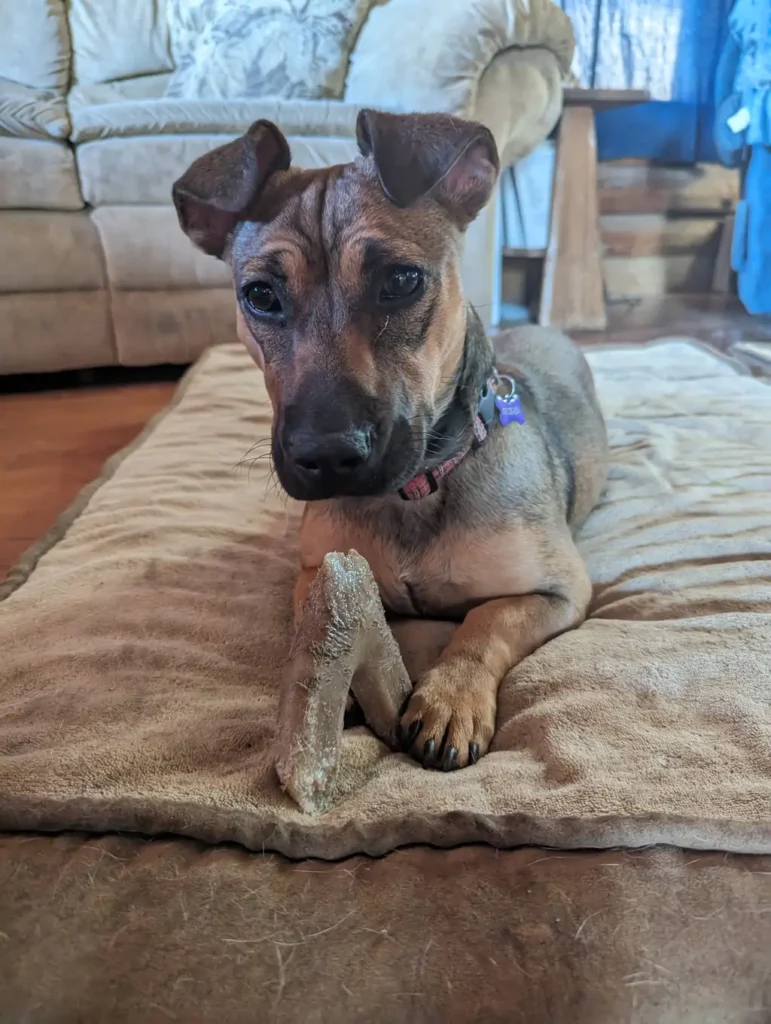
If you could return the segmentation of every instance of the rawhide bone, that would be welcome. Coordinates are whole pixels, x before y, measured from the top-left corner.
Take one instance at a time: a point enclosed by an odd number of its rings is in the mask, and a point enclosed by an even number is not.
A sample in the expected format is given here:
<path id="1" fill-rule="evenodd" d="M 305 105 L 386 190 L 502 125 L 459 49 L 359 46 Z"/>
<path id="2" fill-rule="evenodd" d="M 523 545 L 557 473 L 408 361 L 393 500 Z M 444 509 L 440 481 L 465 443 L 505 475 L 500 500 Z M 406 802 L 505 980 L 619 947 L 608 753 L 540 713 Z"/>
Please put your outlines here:
<path id="1" fill-rule="evenodd" d="M 353 691 L 369 727 L 392 748 L 396 746 L 400 713 L 413 688 L 398 646 L 387 623 L 376 583 L 366 560 L 353 550 L 346 555 L 339 552 L 327 554 L 307 595 L 289 655 L 282 688 L 277 736 L 276 767 L 282 786 L 305 812 L 320 812 L 331 804 L 332 788 L 340 756 L 344 717 L 349 690 Z"/>

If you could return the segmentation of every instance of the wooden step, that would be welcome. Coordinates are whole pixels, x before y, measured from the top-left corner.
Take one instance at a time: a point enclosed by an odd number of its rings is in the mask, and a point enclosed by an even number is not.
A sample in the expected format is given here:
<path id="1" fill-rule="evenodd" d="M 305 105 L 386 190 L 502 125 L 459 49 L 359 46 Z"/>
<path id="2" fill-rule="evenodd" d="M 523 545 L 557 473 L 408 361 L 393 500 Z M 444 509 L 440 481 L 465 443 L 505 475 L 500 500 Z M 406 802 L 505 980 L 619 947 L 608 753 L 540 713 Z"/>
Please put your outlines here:
<path id="1" fill-rule="evenodd" d="M 604 256 L 609 257 L 633 257 L 683 255 L 696 252 L 716 257 L 725 220 L 723 216 L 688 217 L 674 217 L 661 214 L 612 214 L 601 217 L 601 227 Z"/>
<path id="2" fill-rule="evenodd" d="M 601 263 L 605 297 L 609 303 L 648 298 L 660 298 L 669 294 L 696 293 L 704 294 L 712 291 L 715 268 L 715 254 L 713 245 L 708 252 L 696 250 L 665 255 L 613 256 L 603 258 Z M 506 258 L 503 265 L 502 302 L 528 307 L 536 302 L 540 293 L 542 260 L 515 258 Z"/>
<path id="3" fill-rule="evenodd" d="M 606 297 L 609 302 L 652 297 L 681 293 L 706 293 L 711 290 L 715 261 L 714 256 L 695 253 L 667 256 L 643 256 L 628 258 L 613 257 L 604 259 L 602 265 Z"/>
<path id="4" fill-rule="evenodd" d="M 598 171 L 598 188 L 601 214 L 652 214 L 685 213 L 726 214 L 734 211 L 739 195 L 739 180 L 737 172 L 717 165 L 673 166 L 655 165 L 640 161 L 617 161 L 599 165 Z"/>

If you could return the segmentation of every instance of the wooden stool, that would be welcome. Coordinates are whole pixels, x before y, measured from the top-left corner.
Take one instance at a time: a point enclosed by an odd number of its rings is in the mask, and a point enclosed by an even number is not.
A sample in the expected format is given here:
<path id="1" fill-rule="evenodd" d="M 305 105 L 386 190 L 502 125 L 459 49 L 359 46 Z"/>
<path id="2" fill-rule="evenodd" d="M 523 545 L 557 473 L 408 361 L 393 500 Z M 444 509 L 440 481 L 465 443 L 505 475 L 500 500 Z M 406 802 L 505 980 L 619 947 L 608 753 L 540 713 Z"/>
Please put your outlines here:
<path id="1" fill-rule="evenodd" d="M 605 330 L 607 323 L 602 268 L 602 255 L 597 182 L 597 147 L 595 121 L 595 110 L 644 103 L 650 98 L 647 91 L 586 89 L 564 89 L 564 110 L 559 123 L 549 239 L 544 265 L 538 323 L 568 331 Z"/>

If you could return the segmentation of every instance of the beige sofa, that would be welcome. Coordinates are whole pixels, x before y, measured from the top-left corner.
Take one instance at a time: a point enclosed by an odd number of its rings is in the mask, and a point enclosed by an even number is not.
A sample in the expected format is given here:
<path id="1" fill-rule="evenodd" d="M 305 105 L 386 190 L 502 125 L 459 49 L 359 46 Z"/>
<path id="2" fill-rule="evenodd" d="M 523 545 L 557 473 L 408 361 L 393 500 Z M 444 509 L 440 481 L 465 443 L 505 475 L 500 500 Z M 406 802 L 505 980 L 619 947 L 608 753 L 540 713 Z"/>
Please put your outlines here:
<path id="1" fill-rule="evenodd" d="M 375 0 L 351 53 L 344 95 L 338 100 L 282 100 L 190 101 L 164 98 L 172 66 L 165 2 L 155 0 L 0 0 L 0 373 L 35 372 L 115 364 L 134 365 L 192 361 L 208 344 L 233 338 L 234 310 L 226 271 L 220 263 L 194 251 L 179 230 L 170 201 L 170 184 L 197 155 L 237 134 L 260 116 L 274 120 L 288 137 L 296 164 L 318 166 L 349 160 L 355 152 L 354 119 L 363 104 L 399 110 L 441 109 L 481 119 L 492 128 L 506 164 L 533 148 L 552 128 L 561 110 L 561 80 L 571 61 L 573 40 L 569 19 L 549 0 L 483 0 L 471 5 L 464 0 Z M 492 205 L 470 229 L 464 271 L 468 294 L 488 321 L 494 318 L 497 274 L 495 209 Z"/>

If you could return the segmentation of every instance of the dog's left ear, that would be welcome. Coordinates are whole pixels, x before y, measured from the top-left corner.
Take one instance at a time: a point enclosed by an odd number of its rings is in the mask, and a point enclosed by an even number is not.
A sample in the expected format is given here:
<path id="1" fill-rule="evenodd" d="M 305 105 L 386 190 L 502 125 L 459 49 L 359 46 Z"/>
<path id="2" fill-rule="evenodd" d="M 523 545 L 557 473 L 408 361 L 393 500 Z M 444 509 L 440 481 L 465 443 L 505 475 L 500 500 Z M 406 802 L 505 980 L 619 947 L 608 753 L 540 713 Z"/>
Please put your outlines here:
<path id="1" fill-rule="evenodd" d="M 290 165 L 290 150 L 285 137 L 272 122 L 261 120 L 254 123 L 243 136 L 198 158 L 172 187 L 172 196 L 182 229 L 195 244 L 207 254 L 222 258 L 229 238 L 239 222 L 245 219 L 255 204 L 268 178 L 275 172 L 288 169 Z"/>
<path id="2" fill-rule="evenodd" d="M 372 158 L 383 190 L 390 200 L 400 207 L 406 207 L 429 194 L 445 207 L 459 226 L 464 229 L 490 199 L 500 168 L 497 148 L 491 133 L 484 125 L 441 114 L 392 114 L 365 109 L 360 112 L 357 122 L 357 138 L 359 149 L 363 156 Z"/>

